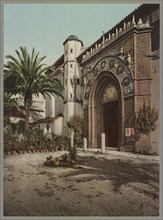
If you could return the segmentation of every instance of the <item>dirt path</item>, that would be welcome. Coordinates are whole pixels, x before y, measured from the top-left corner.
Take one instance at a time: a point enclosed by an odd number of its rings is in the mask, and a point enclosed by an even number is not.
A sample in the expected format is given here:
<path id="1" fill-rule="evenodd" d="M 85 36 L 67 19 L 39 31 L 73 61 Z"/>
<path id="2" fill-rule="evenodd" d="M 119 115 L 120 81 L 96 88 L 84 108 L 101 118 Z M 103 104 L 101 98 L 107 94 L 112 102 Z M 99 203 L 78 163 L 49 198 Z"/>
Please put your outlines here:
<path id="1" fill-rule="evenodd" d="M 93 153 L 86 153 L 80 152 L 78 158 L 78 166 L 73 168 L 54 168 L 44 167 L 43 163 L 49 155 L 57 156 L 63 152 L 55 153 L 44 153 L 9 156 L 5 156 L 4 163 L 4 215 L 7 216 L 159 216 L 159 165 L 157 161 L 121 158 L 114 156 L 108 156 L 96 155 Z"/>

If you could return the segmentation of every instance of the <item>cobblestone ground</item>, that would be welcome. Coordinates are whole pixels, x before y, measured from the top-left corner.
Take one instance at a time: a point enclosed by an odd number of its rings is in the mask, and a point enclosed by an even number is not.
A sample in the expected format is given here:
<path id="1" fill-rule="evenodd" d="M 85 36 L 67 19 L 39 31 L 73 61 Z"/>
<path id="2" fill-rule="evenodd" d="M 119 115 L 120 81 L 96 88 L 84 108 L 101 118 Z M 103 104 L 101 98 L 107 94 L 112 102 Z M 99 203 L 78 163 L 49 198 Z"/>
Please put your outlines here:
<path id="1" fill-rule="evenodd" d="M 45 167 L 43 163 L 48 155 L 57 156 L 64 152 L 51 153 L 43 153 L 5 156 L 4 161 L 4 216 L 159 216 L 159 166 L 158 161 L 138 159 L 131 159 L 108 155 L 97 155 L 94 153 L 86 153 L 80 152 L 78 155 L 78 165 L 73 168 L 55 168 Z"/>

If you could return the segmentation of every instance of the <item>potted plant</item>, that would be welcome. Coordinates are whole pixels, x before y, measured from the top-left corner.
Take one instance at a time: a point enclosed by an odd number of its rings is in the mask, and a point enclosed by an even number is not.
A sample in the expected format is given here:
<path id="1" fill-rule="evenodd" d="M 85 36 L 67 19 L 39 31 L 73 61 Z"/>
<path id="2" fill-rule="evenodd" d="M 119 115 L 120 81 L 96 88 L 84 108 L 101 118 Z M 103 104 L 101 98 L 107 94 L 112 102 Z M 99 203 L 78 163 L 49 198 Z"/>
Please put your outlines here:
<path id="1" fill-rule="evenodd" d="M 158 119 L 159 115 L 158 110 L 154 107 L 149 106 L 151 105 L 147 105 L 146 106 L 145 101 L 142 106 L 140 108 L 135 119 L 135 132 L 136 130 L 135 137 L 135 142 L 136 140 L 135 148 L 135 152 L 145 153 L 149 153 L 150 152 L 152 148 L 151 143 L 151 133 L 157 128 L 157 124 L 156 123 Z"/>
<path id="2" fill-rule="evenodd" d="M 58 158 L 60 157 L 56 157 L 54 161 L 55 165 L 55 166 L 59 166 L 60 159 Z"/>

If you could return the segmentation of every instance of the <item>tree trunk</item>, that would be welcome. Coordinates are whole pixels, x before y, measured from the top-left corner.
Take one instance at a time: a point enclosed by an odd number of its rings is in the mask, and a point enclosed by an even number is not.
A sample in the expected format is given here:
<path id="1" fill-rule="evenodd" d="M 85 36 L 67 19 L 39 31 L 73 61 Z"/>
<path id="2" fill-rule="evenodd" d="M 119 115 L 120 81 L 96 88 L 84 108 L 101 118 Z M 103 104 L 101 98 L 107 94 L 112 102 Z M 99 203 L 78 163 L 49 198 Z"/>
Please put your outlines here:
<path id="1" fill-rule="evenodd" d="M 25 130 L 26 132 L 29 128 L 29 117 L 30 111 L 31 110 L 27 109 L 25 111 Z"/>

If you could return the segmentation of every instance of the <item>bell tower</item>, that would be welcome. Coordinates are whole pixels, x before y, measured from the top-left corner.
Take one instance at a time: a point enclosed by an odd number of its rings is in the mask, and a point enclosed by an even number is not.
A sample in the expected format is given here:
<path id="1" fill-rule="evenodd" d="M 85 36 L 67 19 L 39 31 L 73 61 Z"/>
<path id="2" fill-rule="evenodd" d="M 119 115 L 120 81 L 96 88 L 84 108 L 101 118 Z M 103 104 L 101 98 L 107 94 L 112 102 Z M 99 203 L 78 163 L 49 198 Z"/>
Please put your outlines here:
<path id="1" fill-rule="evenodd" d="M 82 110 L 81 106 L 80 97 L 80 89 L 81 73 L 80 68 L 76 59 L 76 57 L 78 57 L 81 52 L 83 47 L 83 43 L 78 37 L 74 35 L 70 35 L 63 43 L 64 47 L 64 89 L 65 87 L 64 94 L 64 119 L 63 124 L 64 122 L 63 129 L 63 134 L 66 135 L 68 134 L 67 125 L 67 121 L 69 121 L 70 117 L 76 114 L 77 115 L 81 115 L 81 110 Z"/>

